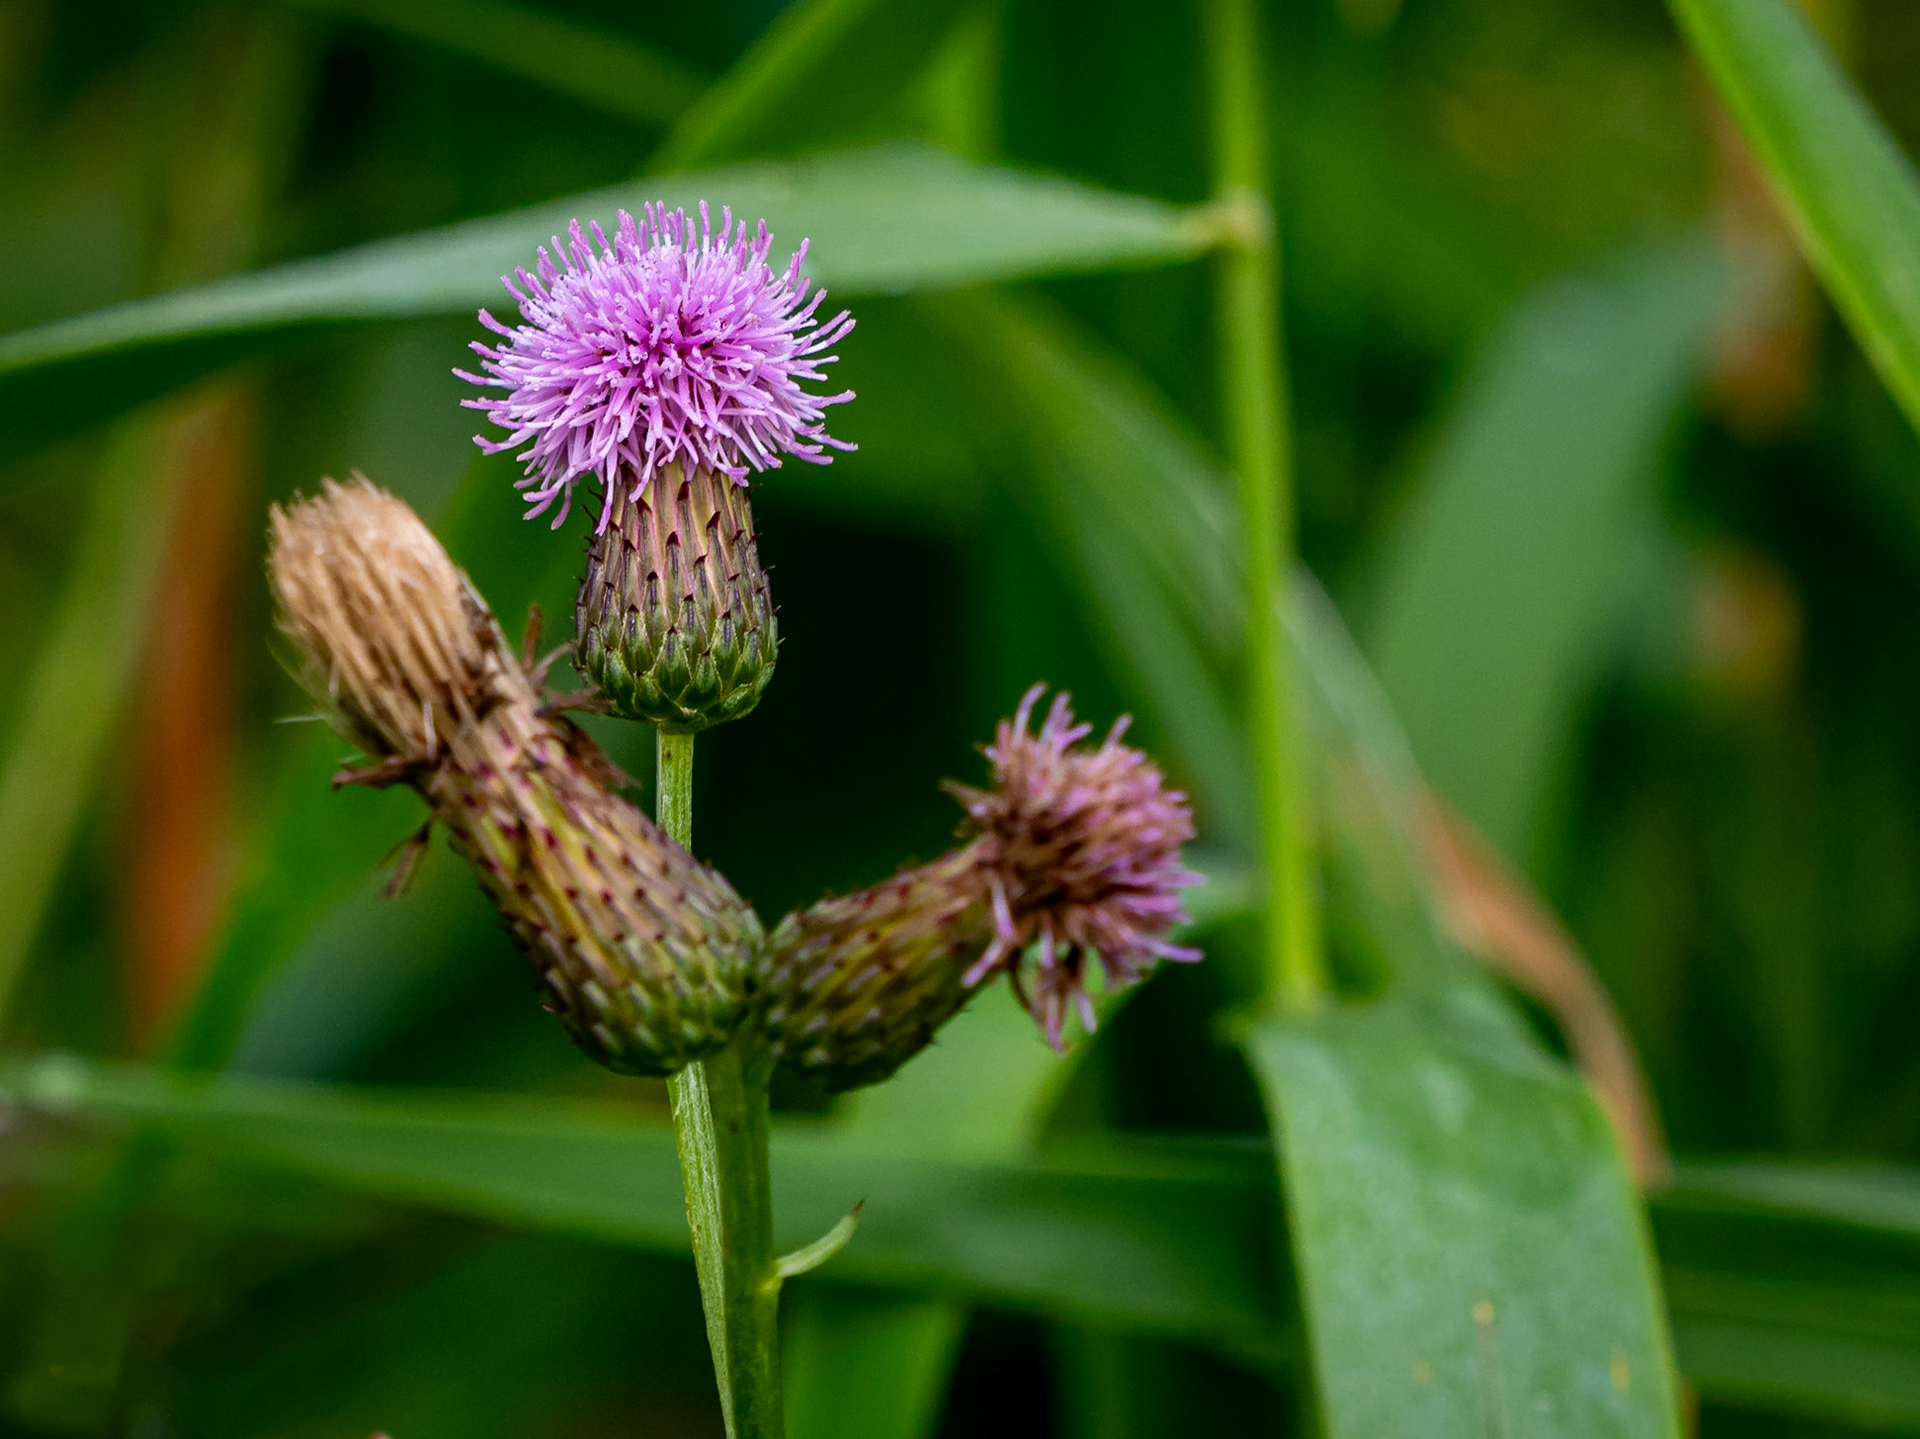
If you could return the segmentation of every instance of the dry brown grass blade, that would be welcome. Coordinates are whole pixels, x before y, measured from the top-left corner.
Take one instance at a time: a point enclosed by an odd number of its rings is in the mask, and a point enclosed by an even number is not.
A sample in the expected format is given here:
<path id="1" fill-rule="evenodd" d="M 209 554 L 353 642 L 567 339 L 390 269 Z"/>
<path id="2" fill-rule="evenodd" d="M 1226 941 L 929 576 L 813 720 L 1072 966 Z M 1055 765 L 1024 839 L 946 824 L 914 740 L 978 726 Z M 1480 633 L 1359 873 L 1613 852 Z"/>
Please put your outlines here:
<path id="1" fill-rule="evenodd" d="M 1429 793 L 1421 807 L 1420 839 L 1441 887 L 1445 922 L 1456 940 L 1544 1007 L 1558 1023 L 1574 1059 L 1593 1086 L 1616 1131 L 1634 1177 L 1643 1190 L 1659 1185 L 1670 1173 L 1670 1160 L 1660 1119 L 1636 1051 L 1607 992 L 1557 918 L 1464 818 Z"/>

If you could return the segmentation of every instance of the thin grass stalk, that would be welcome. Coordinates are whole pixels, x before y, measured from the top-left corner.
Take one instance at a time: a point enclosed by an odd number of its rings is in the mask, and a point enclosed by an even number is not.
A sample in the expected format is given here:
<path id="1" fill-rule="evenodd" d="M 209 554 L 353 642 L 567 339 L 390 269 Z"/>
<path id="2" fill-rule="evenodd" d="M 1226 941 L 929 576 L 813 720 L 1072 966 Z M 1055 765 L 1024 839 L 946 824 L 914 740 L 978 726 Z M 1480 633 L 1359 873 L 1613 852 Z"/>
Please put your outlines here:
<path id="1" fill-rule="evenodd" d="M 1236 217 L 1216 263 L 1216 331 L 1229 457 L 1239 479 L 1249 585 L 1246 654 L 1248 724 L 1258 794 L 1269 998 L 1286 1009 L 1309 1009 L 1329 988 L 1314 883 L 1305 764 L 1290 650 L 1279 631 L 1294 548 L 1294 493 L 1290 405 L 1281 338 L 1281 262 L 1267 178 L 1263 51 L 1254 0 L 1208 0 L 1204 9 L 1216 195 L 1222 213 Z"/>

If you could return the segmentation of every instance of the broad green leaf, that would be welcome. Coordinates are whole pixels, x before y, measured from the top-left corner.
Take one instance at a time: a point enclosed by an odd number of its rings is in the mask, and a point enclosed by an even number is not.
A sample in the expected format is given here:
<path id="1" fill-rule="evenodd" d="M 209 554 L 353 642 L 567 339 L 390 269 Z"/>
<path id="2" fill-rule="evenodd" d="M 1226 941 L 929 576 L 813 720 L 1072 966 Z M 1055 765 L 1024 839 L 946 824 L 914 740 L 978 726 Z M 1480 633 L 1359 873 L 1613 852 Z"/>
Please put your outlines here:
<path id="1" fill-rule="evenodd" d="M 298 8 L 375 25 L 461 53 L 617 115 L 654 122 L 674 120 L 701 95 L 706 83 L 691 67 L 622 36 L 567 19 L 550 11 L 503 0 L 284 0 Z"/>
<path id="2" fill-rule="evenodd" d="M 632 183 L 523 210 L 290 263 L 0 337 L 0 396 L 27 425 L 14 436 L 15 447 L 47 441 L 291 338 L 362 321 L 467 313 L 484 306 L 512 315 L 500 281 L 575 221 L 611 224 L 619 207 L 636 212 L 649 200 L 692 209 L 703 199 L 755 222 L 762 217 L 787 244 L 811 239 L 809 273 L 838 298 L 958 287 L 977 282 L 1181 259 L 1207 248 L 1214 228 L 1207 212 L 1099 190 L 1058 178 L 972 164 L 929 147 L 904 143 Z"/>
<path id="3" fill-rule="evenodd" d="M 1320 1413 L 1329 1439 L 1482 1439 L 1486 1436 L 1677 1435 L 1677 1396 L 1647 1239 L 1606 1121 L 1582 1083 L 1556 1066 L 1515 1046 L 1454 1033 L 1449 1017 L 1387 1003 L 1300 1020 L 1266 1019 L 1252 1027 L 1245 1046 L 1272 1112 Z"/>
<path id="4" fill-rule="evenodd" d="M 1083 1162 L 974 1162 L 892 1156 L 823 1137 L 802 1125 L 775 1134 L 776 1234 L 783 1250 L 812 1241 L 864 1196 L 860 1229 L 830 1266 L 835 1282 L 968 1298 L 1205 1341 L 1270 1363 L 1280 1348 L 1270 1257 L 1273 1223 L 1270 1197 L 1237 1155 L 1193 1155 L 1176 1147 L 1102 1151 Z M 232 1155 L 372 1194 L 525 1226 L 683 1255 L 689 1247 L 673 1135 L 664 1128 L 640 1128 L 608 1108 L 455 1094 L 423 1095 L 255 1079 L 197 1077 L 56 1057 L 13 1069 L 4 1087 L 20 1102 L 39 1111 L 144 1121 Z"/>
<path id="5" fill-rule="evenodd" d="M 1508 855 L 1526 859 L 1570 738 L 1581 695 L 1611 634 L 1634 546 L 1650 526 L 1659 449 L 1696 377 L 1724 293 L 1723 262 L 1703 250 L 1639 256 L 1599 275 L 1557 278 L 1524 299 L 1488 346 L 1461 390 L 1403 513 L 1378 554 L 1379 592 L 1369 632 L 1378 675 L 1429 780 Z"/>
<path id="6" fill-rule="evenodd" d="M 1806 254 L 1865 352 L 1914 425 L 1920 426 L 1920 175 L 1829 54 L 1803 9 L 1787 0 L 1669 0 L 1680 25 L 1776 187 Z"/>

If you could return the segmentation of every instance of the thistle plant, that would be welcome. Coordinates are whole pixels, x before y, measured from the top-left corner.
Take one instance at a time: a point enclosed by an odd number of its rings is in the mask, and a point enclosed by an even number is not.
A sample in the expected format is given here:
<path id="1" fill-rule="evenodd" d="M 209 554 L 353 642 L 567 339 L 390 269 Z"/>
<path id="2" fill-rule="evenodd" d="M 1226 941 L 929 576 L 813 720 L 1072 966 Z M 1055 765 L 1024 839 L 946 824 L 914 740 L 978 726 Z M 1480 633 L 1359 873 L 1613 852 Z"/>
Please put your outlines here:
<path id="1" fill-rule="evenodd" d="M 1157 960 L 1199 958 L 1167 937 L 1181 921 L 1182 845 L 1194 835 L 1188 804 L 1144 755 L 1122 743 L 1124 718 L 1096 745 L 1061 693 L 1033 729 L 1045 686 L 1032 688 L 986 748 L 986 787 L 947 786 L 963 809 L 955 848 L 872 888 L 794 911 L 769 932 L 729 883 L 691 854 L 690 765 L 694 732 L 750 711 L 771 676 L 776 638 L 744 489 L 749 473 L 851 447 L 824 434 L 824 408 L 852 397 L 807 393 L 852 320 L 813 321 L 823 296 L 799 277 L 805 245 L 776 276 L 764 223 L 752 244 L 727 211 L 716 233 L 703 206 L 697 232 L 680 212 L 622 216 L 613 241 L 580 231 L 508 283 L 526 322 L 480 350 L 487 383 L 507 392 L 475 403 L 509 434 L 486 449 L 521 447 L 531 514 L 568 509 L 575 485 L 592 475 L 603 491 L 577 610 L 579 668 L 616 713 L 656 725 L 660 776 L 654 820 L 620 793 L 625 780 L 545 690 L 544 668 L 513 652 L 484 601 L 411 509 L 361 479 L 272 514 L 271 582 L 301 676 L 366 759 L 335 782 L 412 786 L 436 823 L 443 824 L 534 966 L 543 1000 L 585 1054 L 618 1073 L 668 1075 L 702 1297 L 728 1431 L 739 1439 L 782 1433 L 776 1322 L 781 1281 L 830 1257 L 852 1225 L 784 1260 L 772 1254 L 767 1079 L 780 1064 L 834 1091 L 882 1081 L 927 1046 L 972 995 L 1002 975 L 1057 1049 L 1071 1014 L 1093 1028 L 1092 973 L 1111 990 L 1136 982 Z"/>

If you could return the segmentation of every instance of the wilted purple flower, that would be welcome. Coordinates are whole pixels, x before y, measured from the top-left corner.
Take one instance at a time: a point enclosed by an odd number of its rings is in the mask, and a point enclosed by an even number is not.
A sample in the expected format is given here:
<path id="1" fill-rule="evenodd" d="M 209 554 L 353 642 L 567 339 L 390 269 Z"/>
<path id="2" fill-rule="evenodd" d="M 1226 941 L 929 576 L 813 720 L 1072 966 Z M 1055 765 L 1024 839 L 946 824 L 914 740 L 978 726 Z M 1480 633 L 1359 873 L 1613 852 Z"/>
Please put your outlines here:
<path id="1" fill-rule="evenodd" d="M 1143 753 L 1120 742 L 1129 721 L 1122 716 L 1098 747 L 1081 745 L 1091 726 L 1075 723 L 1067 694 L 1057 694 L 1037 735 L 1029 733 L 1033 711 L 1046 686 L 1035 684 L 985 752 L 992 768 L 992 790 L 948 785 L 967 811 L 966 833 L 978 835 L 993 919 L 993 940 L 964 977 L 970 987 L 1003 968 L 1020 1001 L 1034 1013 L 1057 1049 L 1070 1003 L 1091 1029 L 1095 1014 L 1085 986 L 1088 953 L 1099 956 L 1110 988 L 1132 984 L 1158 959 L 1197 961 L 1201 952 L 1169 943 L 1164 936 L 1185 918 L 1177 891 L 1200 880 L 1181 864 L 1181 847 L 1194 833 L 1189 804 Z M 1036 950 L 1031 969 L 1022 964 L 1028 949 Z"/>
<path id="2" fill-rule="evenodd" d="M 702 201 L 698 233 L 682 211 L 649 204 L 640 223 L 623 210 L 612 242 L 595 222 L 590 243 L 575 220 L 566 243 L 540 249 L 537 267 L 503 281 L 526 322 L 510 329 L 483 310 L 479 319 L 504 340 L 497 348 L 474 342 L 485 376 L 456 371 L 470 382 L 507 391 L 504 395 L 464 401 L 509 434 L 501 441 L 475 438 L 488 454 L 522 446 L 531 518 L 560 500 L 556 526 L 565 518 L 574 486 L 584 474 L 600 477 L 610 503 L 615 483 L 625 483 L 636 500 L 661 470 L 675 463 L 744 481 L 749 472 L 780 466 L 783 453 L 814 463 L 829 463 L 825 448 L 854 449 L 824 433 L 824 411 L 853 394 L 816 395 L 801 388 L 837 357 L 824 353 L 854 327 L 846 311 L 821 325 L 813 318 L 825 294 L 800 277 L 806 242 L 777 277 L 765 262 L 773 241 L 763 220 L 753 241 L 727 208 L 717 235 Z"/>

